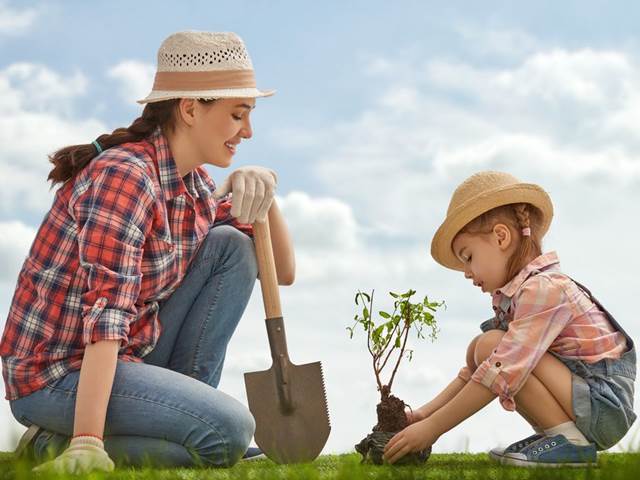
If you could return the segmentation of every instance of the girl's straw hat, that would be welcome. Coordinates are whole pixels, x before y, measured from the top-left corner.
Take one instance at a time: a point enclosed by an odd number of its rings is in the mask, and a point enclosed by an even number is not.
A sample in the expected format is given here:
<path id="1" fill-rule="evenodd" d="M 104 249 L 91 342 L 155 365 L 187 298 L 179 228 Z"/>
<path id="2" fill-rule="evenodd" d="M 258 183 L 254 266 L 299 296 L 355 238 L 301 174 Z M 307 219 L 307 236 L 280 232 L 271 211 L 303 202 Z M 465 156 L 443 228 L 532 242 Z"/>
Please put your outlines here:
<path id="1" fill-rule="evenodd" d="M 550 197 L 542 188 L 535 184 L 523 183 L 510 174 L 492 171 L 483 171 L 475 174 L 468 178 L 455 190 L 449 205 L 446 218 L 432 239 L 431 248 L 432 257 L 443 266 L 456 270 L 463 271 L 464 267 L 462 263 L 453 252 L 452 243 L 455 237 L 468 223 L 489 210 L 504 205 L 516 203 L 529 203 L 540 210 L 542 217 L 542 225 L 539 234 L 544 235 L 549 228 L 553 215 L 553 207 Z"/>
<path id="2" fill-rule="evenodd" d="M 142 104 L 177 98 L 233 98 L 264 97 L 273 95 L 276 90 L 262 91 L 257 89 L 252 62 L 242 40 L 234 33 L 214 32 L 184 31 L 170 35 L 160 46 L 157 57 L 157 70 L 152 91 L 146 98 L 137 101 Z"/>

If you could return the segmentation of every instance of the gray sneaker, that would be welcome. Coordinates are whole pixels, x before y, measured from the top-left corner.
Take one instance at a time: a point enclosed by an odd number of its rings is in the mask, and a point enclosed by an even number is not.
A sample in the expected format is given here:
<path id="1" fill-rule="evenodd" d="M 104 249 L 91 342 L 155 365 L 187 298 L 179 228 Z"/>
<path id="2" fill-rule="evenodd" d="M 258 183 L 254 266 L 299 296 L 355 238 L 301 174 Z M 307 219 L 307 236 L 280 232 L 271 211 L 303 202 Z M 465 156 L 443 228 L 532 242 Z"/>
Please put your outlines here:
<path id="1" fill-rule="evenodd" d="M 505 454 L 501 463 L 504 465 L 509 465 L 529 467 L 584 467 L 597 465 L 597 453 L 595 444 L 591 443 L 585 446 L 572 444 L 564 435 L 560 434 L 552 437 L 544 437 L 536 442 L 530 444 L 518 452 Z"/>
<path id="2" fill-rule="evenodd" d="M 496 447 L 490 450 L 489 453 L 490 458 L 501 463 L 506 453 L 516 453 L 518 452 L 530 444 L 544 437 L 542 435 L 536 433 L 524 439 L 518 441 L 511 444 L 505 448 Z"/>

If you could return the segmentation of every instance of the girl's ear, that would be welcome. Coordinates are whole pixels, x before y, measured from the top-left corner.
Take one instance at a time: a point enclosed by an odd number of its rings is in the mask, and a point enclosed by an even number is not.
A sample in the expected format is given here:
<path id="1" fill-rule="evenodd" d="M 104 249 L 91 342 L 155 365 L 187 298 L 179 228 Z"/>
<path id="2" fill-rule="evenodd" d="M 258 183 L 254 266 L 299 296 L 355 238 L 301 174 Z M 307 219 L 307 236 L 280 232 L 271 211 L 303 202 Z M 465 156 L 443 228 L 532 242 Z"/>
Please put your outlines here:
<path id="1" fill-rule="evenodd" d="M 512 237 L 510 229 L 504 224 L 499 223 L 494 226 L 493 231 L 498 247 L 502 250 L 507 250 L 512 242 Z"/>

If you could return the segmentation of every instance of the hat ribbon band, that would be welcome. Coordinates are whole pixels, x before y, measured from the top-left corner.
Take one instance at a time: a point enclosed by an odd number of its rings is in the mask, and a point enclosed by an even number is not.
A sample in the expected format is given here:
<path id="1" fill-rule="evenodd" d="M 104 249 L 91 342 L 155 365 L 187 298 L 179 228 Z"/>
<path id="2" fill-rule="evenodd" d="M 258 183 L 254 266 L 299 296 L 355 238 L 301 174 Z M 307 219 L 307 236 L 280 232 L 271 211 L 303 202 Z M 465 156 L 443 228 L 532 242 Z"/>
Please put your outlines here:
<path id="1" fill-rule="evenodd" d="M 172 72 L 162 71 L 156 73 L 153 88 L 153 90 L 164 91 L 189 91 L 240 88 L 256 88 L 256 82 L 253 70 L 219 70 L 217 71 L 195 72 Z"/>

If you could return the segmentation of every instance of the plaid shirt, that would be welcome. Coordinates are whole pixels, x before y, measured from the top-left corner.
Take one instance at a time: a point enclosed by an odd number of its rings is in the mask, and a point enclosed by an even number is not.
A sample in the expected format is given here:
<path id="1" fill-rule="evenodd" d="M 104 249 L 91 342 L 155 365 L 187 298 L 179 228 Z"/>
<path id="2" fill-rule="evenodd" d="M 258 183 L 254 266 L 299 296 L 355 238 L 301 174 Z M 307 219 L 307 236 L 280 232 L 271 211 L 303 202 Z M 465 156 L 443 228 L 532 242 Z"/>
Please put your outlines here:
<path id="1" fill-rule="evenodd" d="M 471 379 L 484 385 L 498 395 L 502 406 L 507 410 L 515 410 L 515 396 L 547 350 L 568 358 L 593 363 L 605 358 L 618 359 L 627 349 L 625 336 L 611 325 L 606 316 L 572 280 L 561 272 L 558 258 L 555 252 L 549 252 L 538 257 L 531 262 L 507 284 L 493 293 L 492 300 L 495 317 L 482 324 L 481 329 L 501 328 L 507 331 L 494 351 L 472 374 L 465 366 L 458 375 L 466 381 Z"/>
<path id="2" fill-rule="evenodd" d="M 182 281 L 189 264 L 210 228 L 220 223 L 228 223 L 252 236 L 251 225 L 239 225 L 230 215 L 230 199 L 214 200 L 215 184 L 203 167 L 199 167 L 181 178 L 165 137 L 158 127 L 147 139 L 110 148 L 94 159 L 72 180 L 65 182 L 56 192 L 52 207 L 43 220 L 19 275 L 0 346 L 7 399 L 13 400 L 38 390 L 81 367 L 85 345 L 103 340 L 120 340 L 119 360 L 138 362 L 154 348 L 161 331 L 158 319 L 159 301 L 168 298 Z"/>

